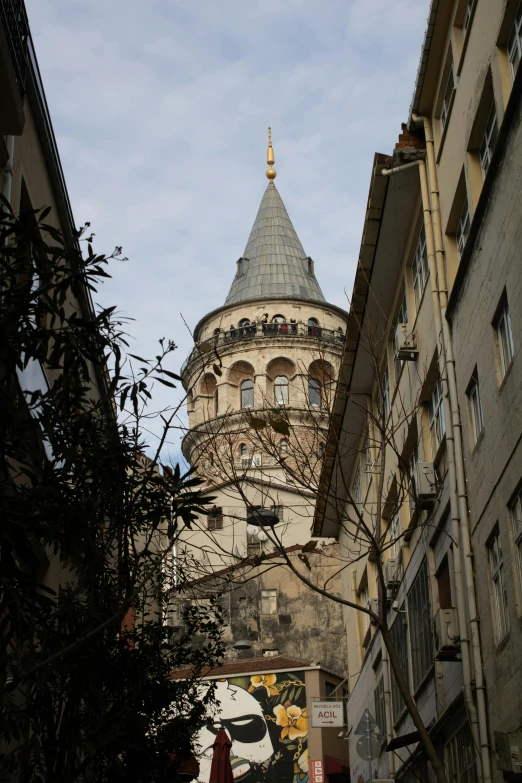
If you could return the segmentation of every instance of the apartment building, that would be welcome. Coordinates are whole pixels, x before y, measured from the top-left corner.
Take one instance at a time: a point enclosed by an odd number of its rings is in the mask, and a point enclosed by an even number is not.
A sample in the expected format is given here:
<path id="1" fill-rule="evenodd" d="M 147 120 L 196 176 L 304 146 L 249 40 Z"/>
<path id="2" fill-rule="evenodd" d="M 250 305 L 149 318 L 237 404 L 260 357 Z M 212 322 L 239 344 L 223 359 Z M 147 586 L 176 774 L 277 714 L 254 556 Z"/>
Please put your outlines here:
<path id="1" fill-rule="evenodd" d="M 314 523 L 315 535 L 336 535 L 341 545 L 345 599 L 371 611 L 371 615 L 347 607 L 351 779 L 433 777 L 422 742 L 392 673 L 378 618 L 384 616 L 409 689 L 449 781 L 517 779 L 521 771 L 518 749 L 522 719 L 520 688 L 521 634 L 521 388 L 519 348 L 522 337 L 520 305 L 522 203 L 520 189 L 522 154 L 520 120 L 522 7 L 518 2 L 432 2 L 408 121 L 391 156 L 375 155 L 347 336 Z M 373 718 L 375 742 L 367 756 L 355 730 L 368 709 Z"/>

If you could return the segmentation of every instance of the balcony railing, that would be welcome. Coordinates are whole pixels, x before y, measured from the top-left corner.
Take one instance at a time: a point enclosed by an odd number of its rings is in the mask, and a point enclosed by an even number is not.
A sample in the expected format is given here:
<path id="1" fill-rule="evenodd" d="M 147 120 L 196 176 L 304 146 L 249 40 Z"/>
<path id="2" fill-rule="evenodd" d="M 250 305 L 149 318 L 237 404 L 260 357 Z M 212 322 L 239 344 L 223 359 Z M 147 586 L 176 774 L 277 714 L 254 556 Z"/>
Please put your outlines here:
<path id="1" fill-rule="evenodd" d="M 344 332 L 340 329 L 335 330 L 324 328 L 318 325 L 311 325 L 300 322 L 294 323 L 261 323 L 245 325 L 232 328 L 227 331 L 221 330 L 211 338 L 198 344 L 193 350 L 182 366 L 181 373 L 183 373 L 188 365 L 197 358 L 210 357 L 213 352 L 237 342 L 250 340 L 255 338 L 259 339 L 286 338 L 306 338 L 321 341 L 326 341 L 342 346 L 345 337 Z"/>
<path id="2" fill-rule="evenodd" d="M 29 33 L 29 27 L 24 2 L 21 0 L 1 0 L 0 5 L 0 12 L 1 20 L 5 35 L 8 44 L 10 55 L 21 96 L 25 90 L 25 85 L 27 65 L 27 45 Z"/>

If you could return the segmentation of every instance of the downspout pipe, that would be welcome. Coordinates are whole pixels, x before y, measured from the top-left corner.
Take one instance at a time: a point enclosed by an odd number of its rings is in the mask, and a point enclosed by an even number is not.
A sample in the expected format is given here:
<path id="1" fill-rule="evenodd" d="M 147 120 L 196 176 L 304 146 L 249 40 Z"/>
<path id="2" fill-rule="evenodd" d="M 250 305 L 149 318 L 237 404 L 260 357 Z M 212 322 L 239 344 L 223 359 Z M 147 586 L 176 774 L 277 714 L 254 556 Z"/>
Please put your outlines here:
<path id="1" fill-rule="evenodd" d="M 10 135 L 6 137 L 6 145 L 8 156 L 6 164 L 3 171 L 2 188 L 2 194 L 10 204 L 11 198 L 13 171 L 14 142 L 15 138 L 14 135 Z"/>
<path id="2" fill-rule="evenodd" d="M 458 401 L 455 362 L 450 326 L 446 316 L 448 294 L 436 164 L 432 127 L 429 118 L 412 114 L 412 120 L 417 124 L 422 123 L 426 142 L 429 180 L 431 189 L 430 196 L 432 210 L 441 314 L 454 437 L 457 485 L 461 533 L 461 545 L 460 555 L 465 575 L 475 681 L 484 783 L 490 783 L 492 776 L 487 721 L 487 705 L 481 648 L 480 621 L 477 605 L 473 563 L 468 502 L 464 465 L 462 424 Z"/>
<path id="3" fill-rule="evenodd" d="M 418 167 L 419 174 L 430 279 L 437 345 L 439 371 L 443 393 L 443 402 L 445 421 L 451 423 L 446 432 L 446 439 L 452 536 L 456 547 L 460 549 L 460 523 L 454 438 L 444 346 L 444 340 L 441 309 L 439 296 L 435 241 L 426 167 L 424 160 L 418 160 L 390 169 L 382 169 L 383 176 L 390 176 L 403 170 Z M 462 657 L 463 691 L 466 707 L 470 720 L 472 734 L 476 749 L 480 747 L 480 736 L 478 716 L 473 696 L 470 642 L 467 631 L 468 626 L 467 621 L 464 584 L 461 561 L 458 556 L 454 561 L 454 572 L 457 609 Z"/>

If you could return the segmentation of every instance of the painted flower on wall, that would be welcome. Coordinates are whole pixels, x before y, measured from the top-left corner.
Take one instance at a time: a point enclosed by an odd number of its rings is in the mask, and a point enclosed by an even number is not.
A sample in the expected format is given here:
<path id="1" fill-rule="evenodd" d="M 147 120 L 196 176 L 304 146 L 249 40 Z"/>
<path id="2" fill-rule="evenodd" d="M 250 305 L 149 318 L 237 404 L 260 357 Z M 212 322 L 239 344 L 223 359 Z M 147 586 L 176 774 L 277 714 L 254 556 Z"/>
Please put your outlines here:
<path id="1" fill-rule="evenodd" d="M 291 740 L 307 736 L 307 727 L 306 708 L 303 709 L 287 701 L 283 705 L 279 704 L 274 707 L 273 711 L 276 716 L 276 724 L 282 727 L 281 738 L 284 739 L 287 737 Z"/>
<path id="2" fill-rule="evenodd" d="M 251 692 L 258 688 L 265 687 L 268 696 L 279 696 L 279 690 L 275 685 L 278 676 L 274 674 L 262 674 L 251 676 L 250 679 L 251 684 L 247 691 Z"/>

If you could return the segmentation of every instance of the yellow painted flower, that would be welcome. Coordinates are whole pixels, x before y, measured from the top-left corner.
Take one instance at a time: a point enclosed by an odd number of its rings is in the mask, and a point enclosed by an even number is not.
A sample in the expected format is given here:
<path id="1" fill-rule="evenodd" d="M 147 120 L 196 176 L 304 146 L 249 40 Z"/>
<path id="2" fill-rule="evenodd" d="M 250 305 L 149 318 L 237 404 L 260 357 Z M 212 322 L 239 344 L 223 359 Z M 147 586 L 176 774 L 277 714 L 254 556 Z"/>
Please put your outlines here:
<path id="1" fill-rule="evenodd" d="M 283 727 L 280 738 L 284 739 L 288 736 L 290 740 L 306 736 L 307 732 L 306 708 L 302 709 L 296 705 L 291 705 L 288 701 L 283 705 L 276 705 L 273 710 L 276 717 L 276 724 Z"/>
<path id="2" fill-rule="evenodd" d="M 260 675 L 255 675 L 250 677 L 251 684 L 248 689 L 249 693 L 258 688 L 265 687 L 268 696 L 276 696 L 279 694 L 279 690 L 275 685 L 277 678 L 276 674 L 264 674 Z"/>

